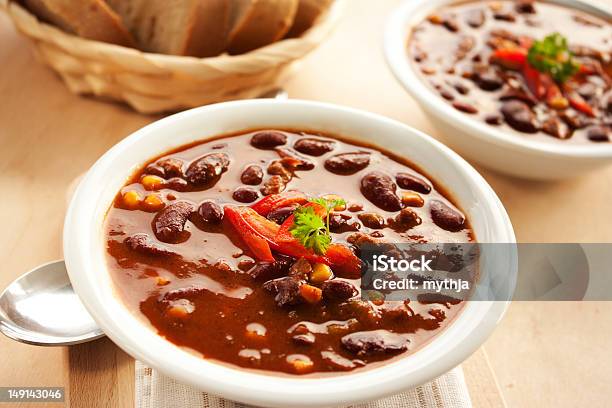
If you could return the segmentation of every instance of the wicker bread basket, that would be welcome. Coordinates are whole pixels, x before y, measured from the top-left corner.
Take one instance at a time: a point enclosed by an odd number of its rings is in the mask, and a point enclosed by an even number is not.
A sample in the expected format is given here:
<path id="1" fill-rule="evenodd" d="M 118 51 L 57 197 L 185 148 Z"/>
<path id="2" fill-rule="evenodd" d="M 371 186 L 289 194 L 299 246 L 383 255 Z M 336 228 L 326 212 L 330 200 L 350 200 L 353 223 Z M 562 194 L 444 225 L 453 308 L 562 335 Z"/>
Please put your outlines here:
<path id="1" fill-rule="evenodd" d="M 0 7 L 6 11 L 18 29 L 34 42 L 37 55 L 61 76 L 72 93 L 92 95 L 102 98 L 125 102 L 137 111 L 144 113 L 170 112 L 221 101 L 257 97 L 278 88 L 286 78 L 291 65 L 321 43 L 337 23 L 345 0 L 338 0 L 320 17 L 315 25 L 299 38 L 282 40 L 242 55 L 198 58 L 147 53 L 134 49 L 81 38 L 42 22 L 19 4 L 10 0 L 0 0 Z"/>

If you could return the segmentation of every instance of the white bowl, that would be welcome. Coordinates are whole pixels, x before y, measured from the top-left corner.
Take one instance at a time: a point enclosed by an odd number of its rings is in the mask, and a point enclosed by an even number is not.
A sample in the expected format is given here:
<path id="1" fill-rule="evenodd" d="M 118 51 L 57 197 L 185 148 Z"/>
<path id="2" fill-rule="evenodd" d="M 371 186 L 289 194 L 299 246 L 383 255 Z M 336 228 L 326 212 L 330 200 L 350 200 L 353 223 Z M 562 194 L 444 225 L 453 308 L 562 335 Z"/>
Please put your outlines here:
<path id="1" fill-rule="evenodd" d="M 433 124 L 439 128 L 441 135 L 450 145 L 467 158 L 497 171 L 521 177 L 537 179 L 561 179 L 578 176 L 601 167 L 612 164 L 612 143 L 568 144 L 533 140 L 526 136 L 500 130 L 457 110 L 445 101 L 429 87 L 424 82 L 407 55 L 407 42 L 413 27 L 422 21 L 433 11 L 448 4 L 457 3 L 457 0 L 406 0 L 393 13 L 388 21 L 384 39 L 384 46 L 387 62 L 397 79 L 421 106 L 430 118 Z M 550 2 L 582 10 L 596 15 L 605 16 L 609 19 L 612 15 L 611 11 L 583 0 L 550 0 Z"/>
<path id="2" fill-rule="evenodd" d="M 85 306 L 106 334 L 127 353 L 173 378 L 214 394 L 233 400 L 256 405 L 301 407 L 346 404 L 378 398 L 424 383 L 444 373 L 460 363 L 481 345 L 491 332 L 505 311 L 507 304 L 503 302 L 469 302 L 456 320 L 429 343 L 413 354 L 376 368 L 341 374 L 333 377 L 305 378 L 259 373 L 209 361 L 182 350 L 158 335 L 132 312 L 128 310 L 116 295 L 106 266 L 103 227 L 104 217 L 115 196 L 130 174 L 141 164 L 153 157 L 179 146 L 216 135 L 254 128 L 275 127 L 317 130 L 349 136 L 356 140 L 373 142 L 406 157 L 424 169 L 431 177 L 447 186 L 470 219 L 479 242 L 515 242 L 513 230 L 507 214 L 493 190 L 475 170 L 455 153 L 430 137 L 401 123 L 370 113 L 323 103 L 302 101 L 249 100 L 217 104 L 191 110 L 162 119 L 134 133 L 113 147 L 97 161 L 80 184 L 71 202 L 64 226 L 64 255 L 72 284 Z M 503 274 L 506 265 L 499 268 Z"/>

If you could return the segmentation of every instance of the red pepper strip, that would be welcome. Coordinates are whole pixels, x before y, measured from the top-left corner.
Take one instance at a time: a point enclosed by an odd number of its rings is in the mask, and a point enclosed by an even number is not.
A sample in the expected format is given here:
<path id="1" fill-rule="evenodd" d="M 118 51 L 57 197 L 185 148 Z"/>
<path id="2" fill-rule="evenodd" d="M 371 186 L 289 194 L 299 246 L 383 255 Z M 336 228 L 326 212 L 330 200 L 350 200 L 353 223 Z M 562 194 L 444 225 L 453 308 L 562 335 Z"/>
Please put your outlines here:
<path id="1" fill-rule="evenodd" d="M 350 248 L 340 244 L 333 244 L 328 247 L 326 254 L 326 258 L 330 261 L 330 266 L 336 275 L 342 278 L 353 279 L 357 279 L 361 277 L 361 268 L 362 262 L 353 252 Z"/>
<path id="2" fill-rule="evenodd" d="M 505 68 L 515 70 L 519 70 L 526 65 L 527 59 L 527 51 L 522 48 L 501 48 L 494 51 L 491 57 L 491 62 L 496 63 L 501 66 Z"/>
<path id="3" fill-rule="evenodd" d="M 525 49 L 526 50 L 530 49 L 533 44 L 533 38 L 528 37 L 524 36 L 521 36 L 519 39 L 519 43 L 520 47 Z"/>
<path id="4" fill-rule="evenodd" d="M 248 207 L 234 207 L 226 206 L 224 212 L 225 218 L 229 221 L 256 258 L 263 261 L 274 262 L 274 258 L 271 252 L 270 244 L 274 244 L 273 238 L 278 232 L 279 228 L 277 224 L 264 218 Z"/>
<path id="5" fill-rule="evenodd" d="M 568 102 L 562 93 L 559 87 L 554 82 L 550 81 L 547 85 L 546 98 L 546 103 L 555 109 L 564 109 L 568 106 Z"/>
<path id="6" fill-rule="evenodd" d="M 299 204 L 303 204 L 307 202 L 307 197 L 303 193 L 296 191 L 290 191 L 282 194 L 275 194 L 269 195 L 251 205 L 251 208 L 261 215 L 266 216 L 275 209 L 297 203 Z"/>
<path id="7" fill-rule="evenodd" d="M 591 65 L 585 64 L 581 64 L 580 63 L 578 72 L 579 74 L 590 75 L 595 74 L 597 73 L 597 69 Z"/>
<path id="8" fill-rule="evenodd" d="M 591 117 L 596 117 L 595 113 L 592 107 L 576 92 L 572 90 L 566 93 L 570 104 L 573 108 Z"/>
<path id="9" fill-rule="evenodd" d="M 524 64 L 522 69 L 522 73 L 524 77 L 528 87 L 533 94 L 536 98 L 541 100 L 546 94 L 546 88 L 542 82 L 546 82 L 545 75 L 541 73 L 536 69 L 529 64 Z"/>

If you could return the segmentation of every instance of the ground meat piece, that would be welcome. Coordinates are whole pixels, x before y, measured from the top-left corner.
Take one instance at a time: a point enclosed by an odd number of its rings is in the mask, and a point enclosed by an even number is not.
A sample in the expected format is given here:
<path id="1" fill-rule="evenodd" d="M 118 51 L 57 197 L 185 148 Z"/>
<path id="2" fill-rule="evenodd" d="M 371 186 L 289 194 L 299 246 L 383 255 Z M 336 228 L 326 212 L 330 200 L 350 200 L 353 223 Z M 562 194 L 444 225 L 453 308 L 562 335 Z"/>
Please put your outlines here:
<path id="1" fill-rule="evenodd" d="M 291 170 L 312 170 L 316 165 L 310 160 L 302 156 L 297 152 L 292 149 L 282 147 L 284 148 L 277 148 L 275 149 L 282 159 L 282 162 L 285 167 Z"/>
<path id="2" fill-rule="evenodd" d="M 276 295 L 274 299 L 278 306 L 282 307 L 286 305 L 291 305 L 301 303 L 300 288 L 302 284 L 300 280 L 293 277 L 284 277 L 265 282 L 263 286 L 265 289 Z"/>
<path id="3" fill-rule="evenodd" d="M 404 208 L 393 218 L 387 220 L 391 227 L 395 230 L 399 232 L 404 232 L 412 228 L 421 224 L 422 220 L 415 211 L 409 208 Z"/>
<path id="4" fill-rule="evenodd" d="M 280 160 L 275 160 L 270 163 L 267 169 L 268 174 L 272 175 L 276 175 L 280 176 L 285 183 L 289 182 L 293 176 L 293 172 L 285 166 L 282 159 Z"/>
<path id="5" fill-rule="evenodd" d="M 202 157 L 191 163 L 186 172 L 185 175 L 186 180 L 191 184 L 198 187 L 210 188 L 218 181 L 222 173 L 226 171 L 230 162 L 229 157 L 224 153 L 211 153 Z"/>
<path id="6" fill-rule="evenodd" d="M 376 213 L 362 213 L 357 216 L 365 226 L 372 229 L 380 229 L 384 228 L 385 224 L 385 218 L 380 215 Z"/>
<path id="7" fill-rule="evenodd" d="M 195 206 L 191 203 L 186 201 L 177 201 L 168 205 L 156 215 L 152 222 L 152 226 L 156 236 L 160 241 L 170 243 L 177 243 L 182 242 L 188 238 L 189 234 L 184 228 L 187 220 L 195 210 Z"/>
<path id="8" fill-rule="evenodd" d="M 392 353 L 401 352 L 407 350 L 410 342 L 408 338 L 404 336 L 384 330 L 375 330 L 373 331 L 365 331 L 352 333 L 344 336 L 341 340 L 342 345 L 349 351 L 358 355 L 367 355 L 381 353 Z"/>
<path id="9" fill-rule="evenodd" d="M 323 282 L 321 288 L 322 289 L 324 298 L 328 300 L 343 301 L 347 300 L 357 295 L 358 293 L 357 289 L 349 282 L 337 279 L 334 279 Z"/>
<path id="10" fill-rule="evenodd" d="M 178 256 L 178 254 L 165 246 L 154 241 L 152 239 L 148 234 L 144 233 L 137 233 L 125 239 L 124 242 L 128 247 L 134 251 L 147 255 L 158 256 Z"/>
<path id="11" fill-rule="evenodd" d="M 261 193 L 265 195 L 277 194 L 285 190 L 286 184 L 282 177 L 278 175 L 273 175 L 268 179 L 260 189 Z"/>
<path id="12" fill-rule="evenodd" d="M 329 220 L 330 231 L 336 233 L 343 233 L 351 231 L 357 231 L 362 226 L 348 214 L 332 213 Z"/>
<path id="13" fill-rule="evenodd" d="M 289 269 L 288 275 L 303 281 L 307 280 L 309 275 L 312 271 L 312 267 L 308 260 L 301 258 L 295 262 Z"/>

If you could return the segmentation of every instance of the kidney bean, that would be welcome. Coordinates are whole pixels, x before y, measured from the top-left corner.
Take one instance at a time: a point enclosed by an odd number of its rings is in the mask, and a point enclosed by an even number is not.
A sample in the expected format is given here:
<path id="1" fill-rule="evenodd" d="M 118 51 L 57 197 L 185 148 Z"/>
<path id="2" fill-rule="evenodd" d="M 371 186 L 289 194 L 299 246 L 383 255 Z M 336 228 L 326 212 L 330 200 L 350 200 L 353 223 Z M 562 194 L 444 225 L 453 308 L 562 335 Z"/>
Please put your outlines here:
<path id="1" fill-rule="evenodd" d="M 609 130 L 606 128 L 602 126 L 593 126 L 589 128 L 588 127 L 587 134 L 588 139 L 594 142 L 607 142 L 610 140 L 609 135 Z"/>
<path id="2" fill-rule="evenodd" d="M 350 153 L 344 153 L 332 156 L 325 161 L 325 168 L 332 173 L 340 175 L 351 175 L 367 167 L 370 162 L 370 154 L 366 152 L 354 152 Z"/>
<path id="3" fill-rule="evenodd" d="M 412 190 L 424 194 L 430 193 L 431 189 L 431 185 L 420 177 L 407 173 L 398 173 L 396 176 L 396 181 L 398 186 L 403 189 Z"/>
<path id="4" fill-rule="evenodd" d="M 331 141 L 314 138 L 302 138 L 294 143 L 294 148 L 299 152 L 312 156 L 320 156 L 333 150 L 335 146 L 335 142 Z"/>
<path id="5" fill-rule="evenodd" d="M 441 228 L 454 232 L 459 231 L 465 228 L 465 217 L 461 213 L 442 202 L 437 200 L 430 201 L 430 210 L 432 218 L 435 224 Z"/>
<path id="6" fill-rule="evenodd" d="M 189 237 L 189 233 L 184 230 L 185 225 L 187 220 L 195 210 L 195 206 L 191 203 L 186 201 L 177 201 L 168 205 L 155 216 L 152 222 L 153 231 L 158 239 L 163 242 L 172 243 L 177 243 L 185 241 Z"/>
<path id="7" fill-rule="evenodd" d="M 160 166 L 156 164 L 152 163 L 152 164 L 147 165 L 144 171 L 145 174 L 154 175 L 164 178 L 165 178 L 165 173 L 164 169 Z"/>
<path id="8" fill-rule="evenodd" d="M 468 87 L 465 85 L 461 83 L 458 82 L 453 85 L 453 87 L 462 95 L 467 95 L 469 92 L 470 91 Z"/>
<path id="9" fill-rule="evenodd" d="M 331 279 L 333 280 L 328 280 L 322 283 L 321 288 L 322 289 L 324 298 L 328 300 L 339 301 L 344 301 L 356 296 L 358 292 L 354 285 L 349 282 L 337 279 Z"/>
<path id="10" fill-rule="evenodd" d="M 222 173 L 226 171 L 229 165 L 229 157 L 224 153 L 210 153 L 198 159 L 190 164 L 185 174 L 187 181 L 193 185 L 199 187 L 210 187 L 216 183 L 220 177 Z"/>
<path id="11" fill-rule="evenodd" d="M 247 272 L 253 279 L 260 280 L 268 280 L 276 278 L 283 274 L 282 269 L 277 262 L 272 262 L 258 261 Z"/>
<path id="12" fill-rule="evenodd" d="M 580 129 L 587 126 L 588 122 L 579 114 L 574 111 L 570 111 L 566 110 L 559 115 L 564 122 L 572 129 Z"/>
<path id="13" fill-rule="evenodd" d="M 442 23 L 442 25 L 450 31 L 453 32 L 457 32 L 459 31 L 459 27 L 457 22 L 456 19 L 450 16 L 446 16 L 448 17 L 445 17 Z"/>
<path id="14" fill-rule="evenodd" d="M 263 284 L 263 288 L 276 295 L 274 299 L 277 305 L 281 307 L 288 305 L 297 304 L 301 302 L 300 289 L 302 282 L 294 277 L 284 277 L 268 281 Z"/>
<path id="15" fill-rule="evenodd" d="M 187 181 L 181 178 L 177 177 L 173 177 L 173 178 L 168 179 L 165 184 L 165 187 L 177 191 L 185 191 L 187 190 L 189 185 Z"/>
<path id="16" fill-rule="evenodd" d="M 144 233 L 137 233 L 125 239 L 124 242 L 128 247 L 134 251 L 147 255 L 158 256 L 178 256 L 178 254 L 165 246 L 155 242 L 148 234 Z"/>
<path id="17" fill-rule="evenodd" d="M 579 95 L 586 99 L 589 99 L 594 97 L 597 93 L 597 87 L 594 83 L 590 82 L 585 82 L 577 88 L 576 92 L 577 91 Z"/>
<path id="18" fill-rule="evenodd" d="M 212 201 L 205 201 L 201 203 L 198 209 L 198 213 L 203 220 L 207 223 L 212 224 L 218 224 L 222 221 L 224 214 L 223 210 L 220 205 Z"/>
<path id="19" fill-rule="evenodd" d="M 384 228 L 385 224 L 384 217 L 378 214 L 374 213 L 362 213 L 357 216 L 363 224 L 367 227 L 373 229 L 380 229 Z"/>
<path id="20" fill-rule="evenodd" d="M 494 91 L 500 89 L 504 83 L 503 79 L 499 76 L 495 70 L 491 68 L 485 68 L 487 69 L 479 70 L 473 74 L 473 78 L 474 82 L 478 85 L 480 89 L 487 91 Z"/>
<path id="21" fill-rule="evenodd" d="M 536 118 L 534 112 L 530 109 L 528 105 L 523 102 L 516 100 L 509 100 L 511 101 L 504 102 L 501 108 L 501 112 L 507 124 L 516 130 L 526 133 L 534 133 L 538 131 L 538 128 L 536 124 Z"/>
<path id="22" fill-rule="evenodd" d="M 277 194 L 283 191 L 286 186 L 285 182 L 281 176 L 277 175 L 273 175 L 263 185 L 260 190 L 263 195 Z"/>
<path id="23" fill-rule="evenodd" d="M 506 101 L 517 100 L 522 102 L 530 106 L 534 106 L 539 102 L 531 94 L 520 88 L 511 88 L 503 93 L 499 98 L 500 101 Z"/>
<path id="24" fill-rule="evenodd" d="M 502 123 L 502 119 L 501 115 L 495 113 L 493 114 L 489 114 L 485 116 L 485 122 L 491 125 L 492 125 L 496 126 L 501 124 Z"/>
<path id="25" fill-rule="evenodd" d="M 515 10 L 520 13 L 532 14 L 536 13 L 535 4 L 534 6 L 535 1 L 533 0 L 518 0 L 515 4 Z"/>
<path id="26" fill-rule="evenodd" d="M 271 150 L 278 146 L 284 145 L 286 143 L 287 139 L 286 135 L 280 132 L 276 131 L 262 131 L 253 135 L 251 139 L 251 145 L 259 149 Z"/>
<path id="27" fill-rule="evenodd" d="M 260 166 L 256 165 L 248 165 L 243 171 L 241 175 L 241 183 L 248 185 L 257 185 L 261 183 L 263 179 L 263 171 Z"/>
<path id="28" fill-rule="evenodd" d="M 485 19 L 485 15 L 483 10 L 479 9 L 474 9 L 476 10 L 472 10 L 467 14 L 466 19 L 467 24 L 473 28 L 477 28 L 481 27 L 484 23 Z"/>
<path id="29" fill-rule="evenodd" d="M 388 220 L 389 223 L 393 229 L 399 232 L 404 232 L 412 228 L 421 224 L 422 220 L 415 211 L 409 208 L 404 208 L 395 217 Z"/>
<path id="30" fill-rule="evenodd" d="M 402 208 L 400 199 L 395 193 L 396 189 L 396 185 L 388 175 L 377 171 L 366 174 L 361 180 L 361 192 L 367 199 L 385 211 L 398 211 Z"/>
<path id="31" fill-rule="evenodd" d="M 384 330 L 375 330 L 373 331 L 365 331 L 350 333 L 341 338 L 341 343 L 347 350 L 358 355 L 367 355 L 381 353 L 392 353 L 401 352 L 407 350 L 410 340 L 405 336 Z"/>
<path id="32" fill-rule="evenodd" d="M 457 101 L 452 104 L 454 108 L 465 113 L 472 114 L 476 114 L 479 110 L 469 103 Z"/>
<path id="33" fill-rule="evenodd" d="M 259 196 L 258 192 L 248 187 L 239 187 L 233 192 L 232 197 L 233 199 L 239 202 L 246 203 L 250 203 L 256 201 Z"/>
<path id="34" fill-rule="evenodd" d="M 316 166 L 313 162 L 308 159 L 303 157 L 297 152 L 291 149 L 287 148 L 277 148 L 275 149 L 281 157 L 281 161 L 284 166 L 289 169 L 294 170 L 311 170 Z"/>
<path id="35" fill-rule="evenodd" d="M 282 224 L 287 218 L 293 214 L 295 210 L 299 207 L 299 203 L 294 205 L 289 206 L 273 209 L 267 216 L 268 219 L 273 221 L 278 224 Z"/>
<path id="36" fill-rule="evenodd" d="M 494 19 L 504 21 L 511 22 L 515 22 L 516 20 L 516 16 L 512 13 L 508 11 L 498 11 L 500 12 L 495 12 L 493 15 Z"/>

